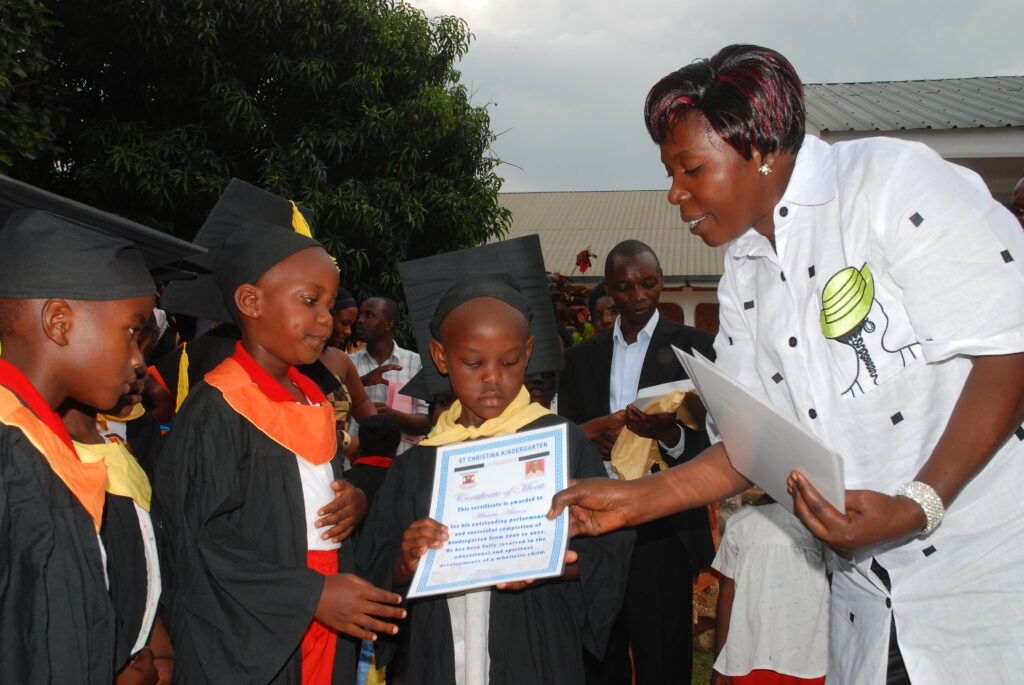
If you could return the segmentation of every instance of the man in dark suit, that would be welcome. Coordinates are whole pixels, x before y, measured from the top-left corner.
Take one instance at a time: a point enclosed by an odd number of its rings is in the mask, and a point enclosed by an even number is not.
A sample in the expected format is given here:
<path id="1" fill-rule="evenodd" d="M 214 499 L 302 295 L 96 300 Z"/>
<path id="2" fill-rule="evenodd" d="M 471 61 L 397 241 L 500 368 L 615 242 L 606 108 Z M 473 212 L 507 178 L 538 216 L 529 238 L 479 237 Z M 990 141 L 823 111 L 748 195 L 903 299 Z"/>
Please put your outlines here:
<path id="1" fill-rule="evenodd" d="M 559 392 L 559 413 L 583 426 L 606 460 L 623 425 L 641 436 L 657 439 L 664 461 L 670 466 L 689 460 L 710 444 L 705 431 L 694 431 L 678 423 L 672 414 L 647 416 L 634 405 L 638 389 L 688 378 L 671 349 L 672 344 L 686 351 L 696 350 L 714 360 L 713 336 L 705 331 L 678 324 L 659 316 L 657 307 L 664 281 L 659 261 L 651 248 L 638 240 L 624 240 L 606 256 L 604 284 L 620 312 L 615 326 L 568 350 Z M 692 666 L 692 578 L 713 559 L 713 549 L 706 509 L 701 507 L 639 526 L 624 604 L 602 663 L 585 655 L 589 685 L 629 685 L 631 672 L 628 650 L 632 646 L 637 685 L 690 683 Z"/>

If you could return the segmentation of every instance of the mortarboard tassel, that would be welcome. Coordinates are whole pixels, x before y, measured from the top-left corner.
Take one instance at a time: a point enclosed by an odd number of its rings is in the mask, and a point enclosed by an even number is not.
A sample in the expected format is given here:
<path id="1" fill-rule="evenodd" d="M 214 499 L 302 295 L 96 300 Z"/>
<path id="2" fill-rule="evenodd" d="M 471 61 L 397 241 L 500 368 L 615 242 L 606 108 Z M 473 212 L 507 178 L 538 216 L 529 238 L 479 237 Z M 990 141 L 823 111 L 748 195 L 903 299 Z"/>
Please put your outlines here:
<path id="1" fill-rule="evenodd" d="M 187 343 L 183 343 L 181 356 L 179 362 L 178 378 L 176 398 L 175 414 L 180 409 L 190 390 L 189 380 L 188 376 L 189 360 L 187 352 Z"/>
<path id="2" fill-rule="evenodd" d="M 290 200 L 290 202 L 292 209 L 292 227 L 294 231 L 312 239 L 312 233 L 310 228 L 295 202 Z"/>

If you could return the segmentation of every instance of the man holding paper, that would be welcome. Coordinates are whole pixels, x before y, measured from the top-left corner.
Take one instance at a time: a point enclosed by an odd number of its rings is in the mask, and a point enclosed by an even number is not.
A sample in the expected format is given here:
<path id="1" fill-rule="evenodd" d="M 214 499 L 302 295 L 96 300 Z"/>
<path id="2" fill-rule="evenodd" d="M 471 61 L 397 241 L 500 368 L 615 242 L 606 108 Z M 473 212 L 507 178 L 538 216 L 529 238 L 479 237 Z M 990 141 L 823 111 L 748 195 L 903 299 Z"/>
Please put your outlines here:
<path id="1" fill-rule="evenodd" d="M 395 340 L 395 328 L 398 322 L 398 307 L 394 301 L 385 297 L 369 297 L 361 303 L 354 330 L 356 338 L 366 343 L 364 348 L 349 355 L 378 414 L 388 414 L 397 421 L 404 434 L 397 453 L 403 453 L 431 428 L 425 401 L 404 395 L 399 392 L 422 368 L 420 355 L 399 346 Z M 358 423 L 353 420 L 351 434 L 358 437 Z"/>
<path id="2" fill-rule="evenodd" d="M 1024 666 L 1024 515 L 1019 489 L 1024 473 L 1024 234 L 973 173 L 946 162 L 922 145 L 883 138 L 830 145 L 803 132 L 806 116 L 800 79 L 783 55 L 759 46 L 733 45 L 664 77 L 647 95 L 647 126 L 673 182 L 668 197 L 692 232 L 713 247 L 729 242 L 719 294 L 721 308 L 716 367 L 791 417 L 842 457 L 845 474 L 845 513 L 826 501 L 806 475 L 793 471 L 787 480 L 794 510 L 806 527 L 833 549 L 829 684 L 1015 682 Z M 683 466 L 632 482 L 588 481 L 555 496 L 551 516 L 571 505 L 576 533 L 601 533 L 730 496 L 749 486 L 727 455 L 729 436 Z"/>
<path id="3" fill-rule="evenodd" d="M 604 284 L 620 313 L 613 327 L 568 350 L 559 390 L 559 411 L 563 416 L 581 424 L 607 459 L 615 448 L 619 431 L 624 427 L 641 437 L 656 440 L 663 465 L 671 466 L 696 456 L 710 443 L 702 426 L 696 431 L 678 422 L 674 413 L 643 413 L 644 403 L 637 400 L 639 390 L 688 378 L 672 352 L 673 345 L 714 358 L 711 334 L 661 318 L 657 309 L 664 278 L 659 261 L 652 248 L 637 240 L 627 240 L 616 245 L 606 257 Z M 637 685 L 653 685 L 690 681 L 692 644 L 689 632 L 692 613 L 692 577 L 711 562 L 713 550 L 706 507 L 697 507 L 639 527 L 622 613 L 612 634 L 603 663 L 587 660 L 589 685 L 625 683 L 631 679 L 630 647 L 635 661 Z M 627 477 L 627 471 L 613 461 L 620 475 Z"/>

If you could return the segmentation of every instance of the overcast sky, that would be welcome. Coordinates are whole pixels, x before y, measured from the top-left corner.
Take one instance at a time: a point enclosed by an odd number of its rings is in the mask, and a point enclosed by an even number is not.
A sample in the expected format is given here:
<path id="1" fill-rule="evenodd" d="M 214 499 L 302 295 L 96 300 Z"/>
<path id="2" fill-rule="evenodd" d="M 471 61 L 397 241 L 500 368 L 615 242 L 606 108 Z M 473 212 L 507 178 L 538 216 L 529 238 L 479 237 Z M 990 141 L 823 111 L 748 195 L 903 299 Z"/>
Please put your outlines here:
<path id="1" fill-rule="evenodd" d="M 788 57 L 805 82 L 901 80 L 1024 74 L 1024 0 L 855 0 L 851 2 L 777 0 L 411 0 L 429 16 L 449 14 L 465 18 L 475 38 L 459 67 L 476 105 L 488 104 L 493 130 L 500 135 L 492 149 L 506 164 L 498 168 L 506 191 L 535 191 L 665 189 L 667 180 L 643 125 L 642 108 L 647 89 L 660 77 L 727 44 L 743 42 L 770 46 Z"/>

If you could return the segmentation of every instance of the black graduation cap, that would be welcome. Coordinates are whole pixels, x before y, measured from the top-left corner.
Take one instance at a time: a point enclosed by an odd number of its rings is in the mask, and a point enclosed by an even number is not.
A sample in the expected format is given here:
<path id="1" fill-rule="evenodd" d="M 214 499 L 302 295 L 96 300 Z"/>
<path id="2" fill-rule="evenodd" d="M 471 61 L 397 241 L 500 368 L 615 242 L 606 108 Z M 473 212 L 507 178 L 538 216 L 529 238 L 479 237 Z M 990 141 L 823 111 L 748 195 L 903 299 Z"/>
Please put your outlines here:
<path id="1" fill-rule="evenodd" d="M 106 301 L 154 294 L 156 289 L 150 270 L 206 252 L 203 248 L 165 233 L 4 176 L 0 176 L 0 297 L 22 299 L 59 297 L 79 300 Z"/>
<path id="2" fill-rule="evenodd" d="M 195 280 L 172 282 L 161 297 L 161 307 L 170 312 L 206 318 L 224 323 L 233 322 L 236 311 L 233 298 L 237 287 L 245 283 L 255 283 L 266 271 L 285 258 L 303 249 L 322 245 L 308 235 L 308 210 L 300 209 L 290 201 L 234 177 L 229 183 L 196 236 L 195 242 L 209 250 L 206 263 L 209 273 L 199 274 Z M 306 233 L 297 232 L 296 228 L 304 229 Z"/>
<path id="3" fill-rule="evenodd" d="M 399 392 L 431 402 L 434 395 L 452 391 L 448 379 L 438 372 L 429 354 L 430 324 L 442 296 L 453 286 L 470 279 L 506 274 L 513 278 L 532 309 L 530 332 L 536 340 L 526 374 L 562 369 L 564 364 L 538 235 L 530 235 L 398 264 L 416 338 L 424 368 Z"/>

